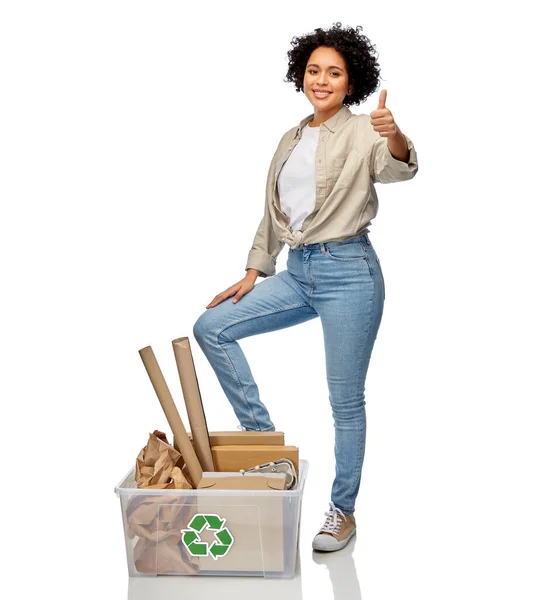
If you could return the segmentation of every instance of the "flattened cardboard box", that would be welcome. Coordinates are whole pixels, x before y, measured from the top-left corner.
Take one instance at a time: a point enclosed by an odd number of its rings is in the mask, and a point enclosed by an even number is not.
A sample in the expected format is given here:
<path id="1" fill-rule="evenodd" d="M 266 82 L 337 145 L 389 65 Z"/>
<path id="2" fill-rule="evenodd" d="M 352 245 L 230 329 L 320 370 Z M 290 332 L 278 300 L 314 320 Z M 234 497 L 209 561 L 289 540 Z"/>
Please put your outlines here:
<path id="1" fill-rule="evenodd" d="M 203 473 L 203 477 L 198 485 L 198 489 L 211 490 L 286 490 L 286 477 L 284 473 L 272 474 L 259 473 L 242 475 L 238 472 L 228 473 Z"/>
<path id="2" fill-rule="evenodd" d="M 284 458 L 291 460 L 294 464 L 298 478 L 299 472 L 299 454 L 298 447 L 294 446 L 262 445 L 227 445 L 225 446 L 212 446 L 212 451 L 213 459 L 216 470 L 220 472 L 224 471 L 233 472 L 252 468 L 258 465 Z"/>
<path id="3" fill-rule="evenodd" d="M 210 432 L 209 435 L 211 446 L 234 445 L 279 445 L 283 446 L 285 444 L 283 432 L 271 431 L 222 431 L 218 432 Z M 192 441 L 192 435 L 189 431 L 189 437 Z"/>
<path id="4" fill-rule="evenodd" d="M 227 530 L 230 547 L 226 554 L 216 559 L 211 555 L 199 557 L 199 570 L 207 571 L 264 572 L 284 570 L 283 501 L 281 490 L 285 489 L 286 481 L 285 476 L 268 476 L 261 474 L 243 476 L 225 472 L 226 476 L 216 475 L 202 478 L 198 489 L 267 489 L 275 490 L 279 496 L 263 494 L 247 495 L 242 492 L 238 495 L 198 495 L 198 513 L 218 516 L 222 522 L 222 530 Z M 203 531 L 199 538 L 211 545 L 217 539 L 217 535 L 210 537 L 211 531 Z"/>

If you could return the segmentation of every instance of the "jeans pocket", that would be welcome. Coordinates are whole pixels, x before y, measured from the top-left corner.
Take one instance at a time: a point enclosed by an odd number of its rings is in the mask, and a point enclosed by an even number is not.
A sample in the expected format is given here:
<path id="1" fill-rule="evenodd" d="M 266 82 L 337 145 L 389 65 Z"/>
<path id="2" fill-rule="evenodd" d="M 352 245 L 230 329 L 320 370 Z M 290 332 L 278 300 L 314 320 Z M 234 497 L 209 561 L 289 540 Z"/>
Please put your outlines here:
<path id="1" fill-rule="evenodd" d="M 325 252 L 326 256 L 333 260 L 345 262 L 348 261 L 359 261 L 367 259 L 367 254 L 362 242 L 347 243 L 349 244 L 334 245 L 331 247 L 325 243 Z"/>

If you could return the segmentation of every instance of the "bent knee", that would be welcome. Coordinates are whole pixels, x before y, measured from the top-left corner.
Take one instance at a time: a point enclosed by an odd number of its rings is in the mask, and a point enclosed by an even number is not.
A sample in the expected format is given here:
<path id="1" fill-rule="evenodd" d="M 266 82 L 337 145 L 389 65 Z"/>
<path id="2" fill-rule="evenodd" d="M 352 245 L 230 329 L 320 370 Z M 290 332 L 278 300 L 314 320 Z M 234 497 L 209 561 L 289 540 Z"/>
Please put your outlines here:
<path id="1" fill-rule="evenodd" d="M 198 340 L 202 340 L 210 329 L 210 320 L 208 317 L 208 311 L 201 314 L 199 318 L 196 321 L 193 326 L 193 336 Z"/>

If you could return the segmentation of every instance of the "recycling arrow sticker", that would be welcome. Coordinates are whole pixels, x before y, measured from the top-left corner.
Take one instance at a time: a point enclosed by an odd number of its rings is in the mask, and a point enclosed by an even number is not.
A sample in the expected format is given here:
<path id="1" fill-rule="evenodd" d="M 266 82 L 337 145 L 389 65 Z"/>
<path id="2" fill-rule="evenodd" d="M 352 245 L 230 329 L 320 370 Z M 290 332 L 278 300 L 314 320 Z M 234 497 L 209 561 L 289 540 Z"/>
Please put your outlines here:
<path id="1" fill-rule="evenodd" d="M 203 557 L 210 555 L 216 560 L 220 557 L 226 555 L 234 543 L 234 539 L 229 529 L 225 527 L 226 519 L 222 519 L 218 514 L 202 514 L 200 513 L 195 515 L 189 524 L 187 529 L 181 530 L 183 544 L 192 556 Z M 209 546 L 206 542 L 202 542 L 199 535 L 205 527 L 214 532 L 215 538 L 214 542 Z"/>

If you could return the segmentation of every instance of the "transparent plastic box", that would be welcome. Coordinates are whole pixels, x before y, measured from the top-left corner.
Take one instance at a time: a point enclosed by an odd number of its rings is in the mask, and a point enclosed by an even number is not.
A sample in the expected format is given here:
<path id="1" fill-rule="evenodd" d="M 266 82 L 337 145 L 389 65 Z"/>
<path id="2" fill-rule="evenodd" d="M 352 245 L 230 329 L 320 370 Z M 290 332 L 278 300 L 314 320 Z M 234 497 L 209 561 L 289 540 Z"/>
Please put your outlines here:
<path id="1" fill-rule="evenodd" d="M 221 490 L 175 489 L 171 490 L 136 488 L 134 467 L 115 488 L 115 492 L 120 498 L 129 575 L 133 577 L 165 575 L 252 576 L 271 578 L 291 578 L 295 576 L 303 491 L 309 465 L 307 460 L 300 460 L 298 485 L 292 490 Z"/>

